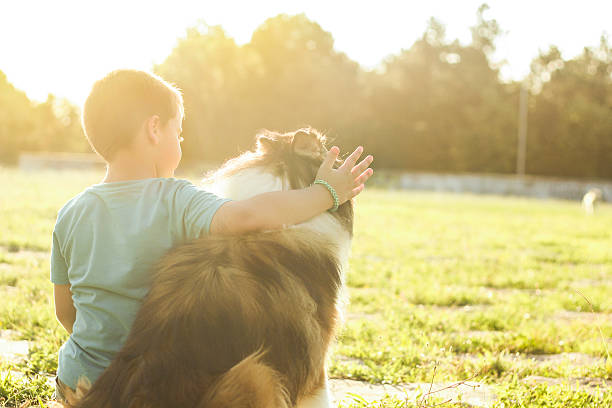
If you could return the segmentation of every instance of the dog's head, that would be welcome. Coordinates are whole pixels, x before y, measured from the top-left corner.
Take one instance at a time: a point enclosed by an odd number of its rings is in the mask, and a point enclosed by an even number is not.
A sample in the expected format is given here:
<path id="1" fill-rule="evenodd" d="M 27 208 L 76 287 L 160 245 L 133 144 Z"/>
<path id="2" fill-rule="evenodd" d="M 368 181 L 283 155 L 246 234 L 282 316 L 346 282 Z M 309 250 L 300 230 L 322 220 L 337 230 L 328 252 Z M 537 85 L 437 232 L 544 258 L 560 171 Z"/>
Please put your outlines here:
<path id="1" fill-rule="evenodd" d="M 300 189 L 310 186 L 314 181 L 318 170 L 325 158 L 327 152 L 325 136 L 313 128 L 302 128 L 292 132 L 281 133 L 265 130 L 261 131 L 256 137 L 256 146 L 254 150 L 246 152 L 235 158 L 229 160 L 218 170 L 206 176 L 205 183 L 213 186 L 211 190 L 223 196 L 235 199 L 241 199 L 265 192 L 293 189 Z M 353 214 L 353 204 L 350 200 L 339 207 L 338 211 L 331 213 L 346 229 L 352 232 Z M 341 164 L 342 160 L 336 160 L 336 166 Z"/>
<path id="2" fill-rule="evenodd" d="M 600 189 L 598 188 L 594 188 L 588 191 L 591 193 L 595 196 L 595 199 L 601 201 L 603 198 L 603 191 Z"/>
<path id="3" fill-rule="evenodd" d="M 308 128 L 304 128 L 291 132 L 282 134 L 265 130 L 257 135 L 256 153 L 274 173 L 280 176 L 284 175 L 288 177 L 289 188 L 296 189 L 307 187 L 313 182 L 317 172 L 324 159 L 327 152 L 325 145 L 326 138 L 316 130 Z"/>

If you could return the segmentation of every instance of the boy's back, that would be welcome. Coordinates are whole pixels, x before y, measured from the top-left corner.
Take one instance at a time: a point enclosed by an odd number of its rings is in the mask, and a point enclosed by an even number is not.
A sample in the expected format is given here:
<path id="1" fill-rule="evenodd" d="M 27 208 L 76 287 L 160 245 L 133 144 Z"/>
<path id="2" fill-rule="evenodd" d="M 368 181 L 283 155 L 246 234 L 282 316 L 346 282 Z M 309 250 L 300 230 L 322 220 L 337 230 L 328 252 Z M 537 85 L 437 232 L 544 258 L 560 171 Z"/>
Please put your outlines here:
<path id="1" fill-rule="evenodd" d="M 150 286 L 152 265 L 169 249 L 175 245 L 208 233 L 213 214 L 226 200 L 196 188 L 191 182 L 171 178 L 152 178 L 140 180 L 98 184 L 90 187 L 71 200 L 60 210 L 54 232 L 51 266 L 51 280 L 58 285 L 69 284 L 75 308 L 77 312 L 72 334 L 59 353 L 58 375 L 61 381 L 74 389 L 80 375 L 93 381 L 105 369 L 126 339 L 134 317 Z"/>

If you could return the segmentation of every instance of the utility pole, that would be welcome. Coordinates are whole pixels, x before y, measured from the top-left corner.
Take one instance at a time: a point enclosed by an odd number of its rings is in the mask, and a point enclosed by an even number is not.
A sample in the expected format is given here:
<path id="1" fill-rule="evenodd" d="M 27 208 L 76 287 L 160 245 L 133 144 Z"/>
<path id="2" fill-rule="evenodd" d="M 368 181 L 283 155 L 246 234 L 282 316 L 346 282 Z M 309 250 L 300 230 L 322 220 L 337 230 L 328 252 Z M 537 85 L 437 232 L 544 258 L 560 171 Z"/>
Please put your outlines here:
<path id="1" fill-rule="evenodd" d="M 524 83 L 521 86 L 519 101 L 519 112 L 518 123 L 519 121 L 518 132 L 517 161 L 516 170 L 519 176 L 524 176 L 526 167 L 526 151 L 527 129 L 527 114 L 528 110 L 527 108 L 528 92 Z"/>

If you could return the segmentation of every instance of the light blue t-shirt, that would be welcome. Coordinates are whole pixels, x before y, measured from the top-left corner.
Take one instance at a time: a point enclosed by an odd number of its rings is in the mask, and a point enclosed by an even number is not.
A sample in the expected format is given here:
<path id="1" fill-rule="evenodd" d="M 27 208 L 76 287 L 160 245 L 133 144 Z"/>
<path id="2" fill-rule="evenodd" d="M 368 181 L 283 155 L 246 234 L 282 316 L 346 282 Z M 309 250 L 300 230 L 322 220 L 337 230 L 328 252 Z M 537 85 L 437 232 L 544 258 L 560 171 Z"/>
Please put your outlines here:
<path id="1" fill-rule="evenodd" d="M 61 381 L 74 389 L 80 376 L 85 376 L 93 383 L 108 365 L 125 341 L 139 307 L 152 282 L 152 267 L 171 247 L 207 234 L 214 214 L 224 202 L 229 201 L 199 188 L 187 181 L 171 178 L 155 178 L 132 181 L 105 183 L 91 186 L 69 201 L 59 212 L 53 235 L 51 262 L 51 281 L 56 284 L 70 284 L 76 315 L 73 332 L 59 351 L 58 375 Z"/>

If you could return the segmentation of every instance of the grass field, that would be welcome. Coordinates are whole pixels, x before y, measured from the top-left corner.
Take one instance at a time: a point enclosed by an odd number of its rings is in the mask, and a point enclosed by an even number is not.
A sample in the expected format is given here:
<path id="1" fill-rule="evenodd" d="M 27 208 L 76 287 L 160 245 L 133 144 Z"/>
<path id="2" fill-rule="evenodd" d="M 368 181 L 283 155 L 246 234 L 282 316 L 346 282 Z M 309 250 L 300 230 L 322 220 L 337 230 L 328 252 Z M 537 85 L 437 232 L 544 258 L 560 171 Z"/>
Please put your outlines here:
<path id="1" fill-rule="evenodd" d="M 470 378 L 494 386 L 499 397 L 496 407 L 612 407 L 612 361 L 606 349 L 612 349 L 612 205 L 603 205 L 594 217 L 585 216 L 577 202 L 446 194 L 384 191 L 370 188 L 357 201 L 355 236 L 348 283 L 351 301 L 347 311 L 346 322 L 330 360 L 330 376 L 382 383 L 430 382 L 435 373 L 435 382 L 461 381 Z M 46 379 L 56 371 L 57 350 L 67 336 L 53 316 L 48 252 L 55 215 L 63 203 L 88 185 L 99 181 L 100 173 L 50 172 L 26 173 L 0 167 L 0 328 L 6 336 L 31 341 L 29 357 L 22 361 L 4 361 L 0 370 L 0 405 L 17 406 L 24 403 L 39 405 L 52 394 Z M 369 404 L 355 400 L 346 407 L 413 407 L 413 403 L 389 399 Z M 552 385 L 554 378 L 570 385 Z"/>

